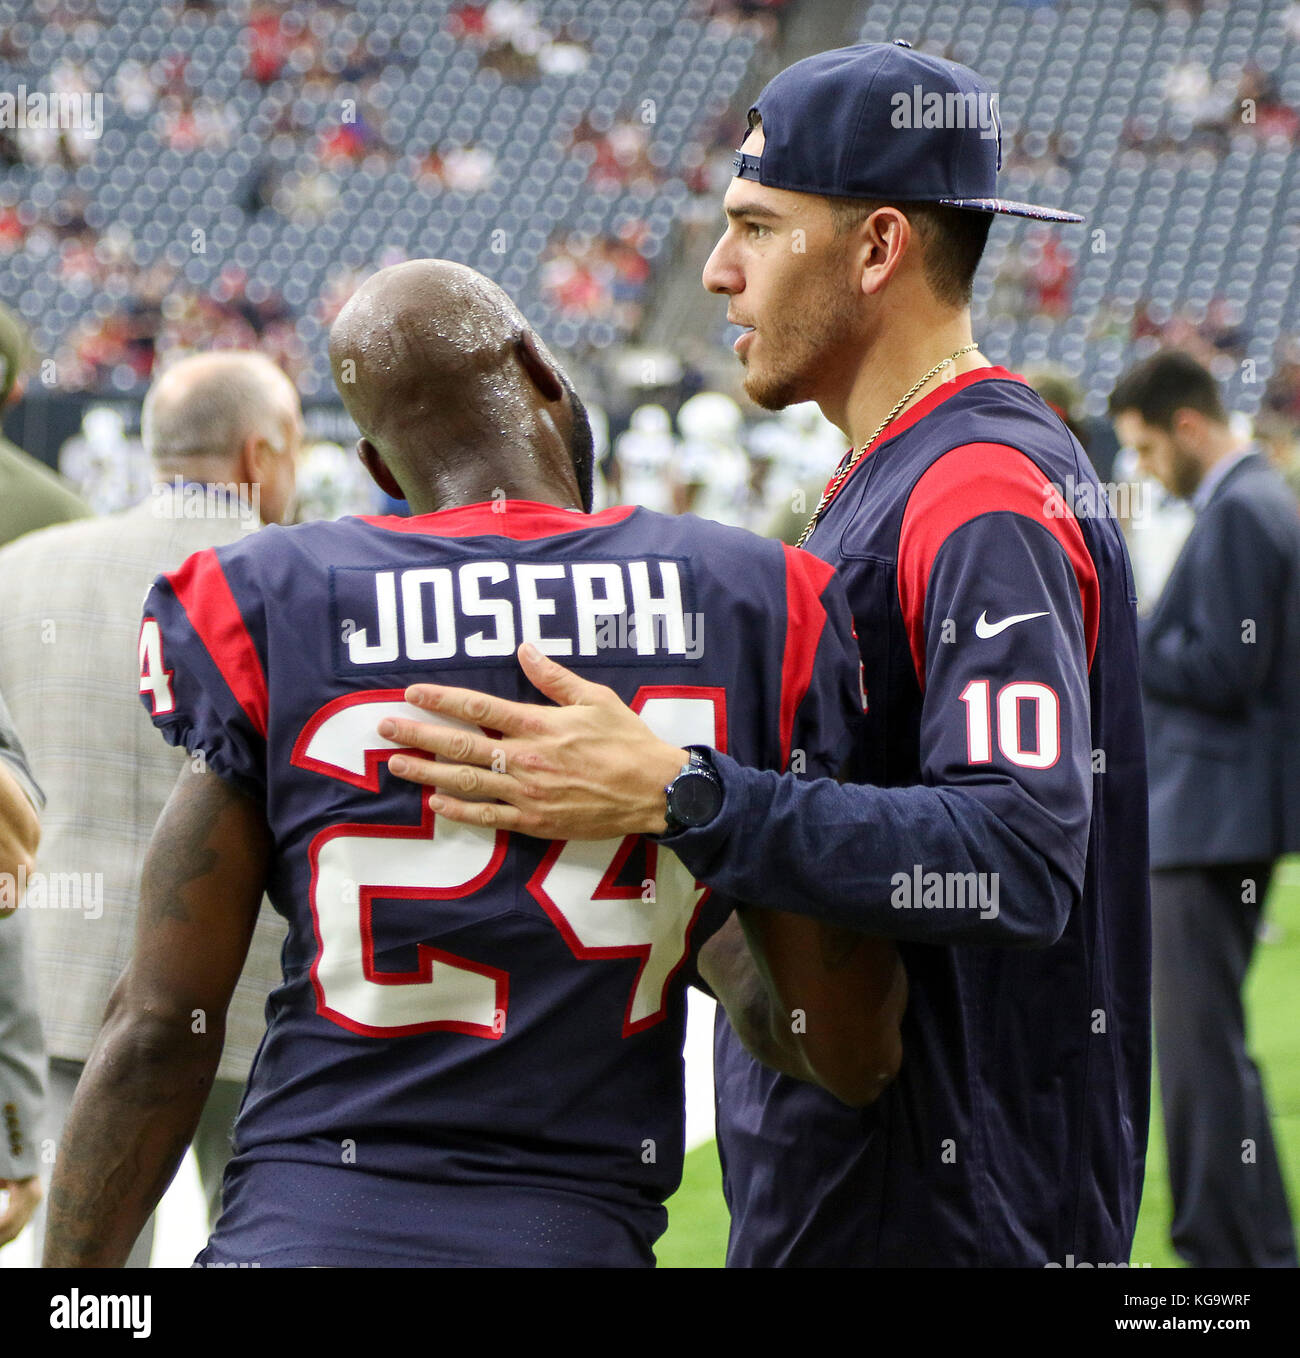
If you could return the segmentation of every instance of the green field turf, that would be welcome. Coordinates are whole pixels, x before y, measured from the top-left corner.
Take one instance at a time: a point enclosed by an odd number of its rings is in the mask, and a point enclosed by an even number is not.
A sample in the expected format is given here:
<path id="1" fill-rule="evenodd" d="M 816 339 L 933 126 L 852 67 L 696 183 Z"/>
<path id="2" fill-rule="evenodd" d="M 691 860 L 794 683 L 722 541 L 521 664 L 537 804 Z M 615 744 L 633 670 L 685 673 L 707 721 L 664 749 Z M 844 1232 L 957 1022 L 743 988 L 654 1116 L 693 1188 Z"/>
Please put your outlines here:
<path id="1" fill-rule="evenodd" d="M 1271 1103 L 1274 1131 L 1288 1184 L 1293 1217 L 1300 1217 L 1300 860 L 1292 860 L 1280 869 L 1265 913 L 1275 937 L 1259 946 L 1246 988 L 1252 1052 L 1260 1066 Z M 728 1216 L 721 1194 L 719 1165 L 714 1145 L 710 1142 L 687 1155 L 681 1188 L 669 1202 L 670 1223 L 656 1250 L 661 1267 L 721 1267 L 724 1259 Z M 1167 1238 L 1171 1212 L 1158 1100 L 1153 1089 L 1153 1113 L 1146 1179 L 1131 1261 L 1158 1267 L 1180 1266 Z"/>

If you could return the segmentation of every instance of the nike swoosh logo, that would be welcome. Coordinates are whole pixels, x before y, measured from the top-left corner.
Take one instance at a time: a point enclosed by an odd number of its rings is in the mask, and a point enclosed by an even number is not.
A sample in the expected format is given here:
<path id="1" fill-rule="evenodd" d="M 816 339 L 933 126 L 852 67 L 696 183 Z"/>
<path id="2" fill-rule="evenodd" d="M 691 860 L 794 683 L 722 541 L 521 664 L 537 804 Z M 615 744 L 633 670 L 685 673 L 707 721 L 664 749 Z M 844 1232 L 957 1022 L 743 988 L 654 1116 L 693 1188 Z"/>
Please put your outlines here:
<path id="1" fill-rule="evenodd" d="M 976 636 L 982 639 L 992 638 L 1015 624 L 1031 619 L 1048 615 L 1047 611 L 1010 616 L 996 623 L 990 623 L 987 619 L 987 612 L 983 611 L 975 625 Z"/>

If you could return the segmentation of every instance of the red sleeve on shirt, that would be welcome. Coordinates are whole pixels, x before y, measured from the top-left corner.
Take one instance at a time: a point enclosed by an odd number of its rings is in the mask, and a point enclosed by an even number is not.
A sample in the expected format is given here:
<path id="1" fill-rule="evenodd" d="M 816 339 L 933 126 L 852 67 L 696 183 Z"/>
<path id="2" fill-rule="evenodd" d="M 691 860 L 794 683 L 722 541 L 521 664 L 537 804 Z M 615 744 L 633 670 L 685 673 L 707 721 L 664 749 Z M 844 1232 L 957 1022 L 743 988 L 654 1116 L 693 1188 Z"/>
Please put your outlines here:
<path id="1" fill-rule="evenodd" d="M 268 703 L 266 677 L 258 654 L 215 551 L 207 549 L 196 553 L 167 578 L 190 623 L 257 733 L 266 737 Z"/>
<path id="2" fill-rule="evenodd" d="M 1096 570 L 1076 516 L 1046 475 L 1025 453 L 1004 444 L 975 443 L 956 447 L 935 461 L 918 480 L 909 498 L 901 526 L 898 553 L 898 584 L 899 598 L 919 685 L 924 691 L 926 646 L 924 623 L 927 585 L 935 558 L 949 535 L 970 521 L 988 513 L 1013 512 L 1041 523 L 1057 538 L 1070 561 L 1079 587 L 1089 667 L 1092 663 L 1098 633 L 1100 600 Z"/>
<path id="3" fill-rule="evenodd" d="M 780 716 L 781 769 L 789 765 L 795 716 L 811 682 L 818 646 L 826 621 L 826 611 L 820 597 L 834 571 L 830 565 L 808 552 L 785 545 L 787 625 L 782 670 Z"/>

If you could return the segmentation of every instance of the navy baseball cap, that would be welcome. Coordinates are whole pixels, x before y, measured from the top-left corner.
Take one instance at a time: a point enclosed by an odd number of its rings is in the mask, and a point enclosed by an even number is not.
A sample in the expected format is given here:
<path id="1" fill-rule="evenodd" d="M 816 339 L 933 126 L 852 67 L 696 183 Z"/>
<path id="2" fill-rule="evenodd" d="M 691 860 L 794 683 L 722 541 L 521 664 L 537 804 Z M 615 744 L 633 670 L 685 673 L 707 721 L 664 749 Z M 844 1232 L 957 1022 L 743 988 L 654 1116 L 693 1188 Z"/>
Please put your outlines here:
<path id="1" fill-rule="evenodd" d="M 760 115 L 765 143 L 760 157 L 737 151 L 733 161 L 735 175 L 770 187 L 821 195 L 913 202 L 926 201 L 968 210 L 1074 223 L 1085 220 L 1077 214 L 1004 199 L 997 195 L 997 174 L 1001 166 L 1001 127 L 997 94 L 970 68 L 921 52 L 900 40 L 893 43 L 862 43 L 817 54 L 788 67 L 769 82 L 749 111 Z"/>

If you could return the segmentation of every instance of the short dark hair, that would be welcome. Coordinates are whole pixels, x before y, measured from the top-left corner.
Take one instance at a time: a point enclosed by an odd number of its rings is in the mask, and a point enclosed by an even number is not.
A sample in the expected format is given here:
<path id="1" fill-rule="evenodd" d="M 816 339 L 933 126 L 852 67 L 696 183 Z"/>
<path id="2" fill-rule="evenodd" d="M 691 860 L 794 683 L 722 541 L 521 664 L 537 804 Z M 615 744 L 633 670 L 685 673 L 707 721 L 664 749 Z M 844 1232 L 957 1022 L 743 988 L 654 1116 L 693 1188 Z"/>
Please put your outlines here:
<path id="1" fill-rule="evenodd" d="M 1172 431 L 1175 413 L 1183 409 L 1195 410 L 1216 423 L 1227 424 L 1228 418 L 1217 383 L 1209 371 L 1191 355 L 1179 350 L 1166 350 L 1157 353 L 1133 367 L 1121 376 L 1109 399 L 1109 410 L 1112 417 L 1124 411 L 1135 411 L 1147 425 L 1168 432 Z"/>
<path id="2" fill-rule="evenodd" d="M 879 208 L 889 206 L 903 213 L 916 231 L 922 250 L 924 276 L 939 302 L 955 308 L 966 307 L 971 303 L 974 276 L 985 249 L 992 221 L 992 214 L 927 202 L 898 202 L 826 196 L 831 212 L 836 236 L 842 236 L 860 224 Z"/>

